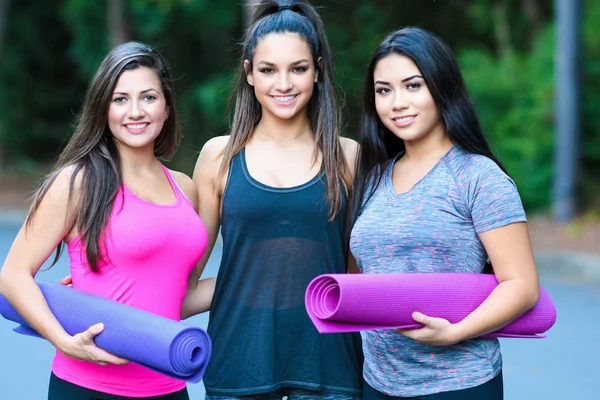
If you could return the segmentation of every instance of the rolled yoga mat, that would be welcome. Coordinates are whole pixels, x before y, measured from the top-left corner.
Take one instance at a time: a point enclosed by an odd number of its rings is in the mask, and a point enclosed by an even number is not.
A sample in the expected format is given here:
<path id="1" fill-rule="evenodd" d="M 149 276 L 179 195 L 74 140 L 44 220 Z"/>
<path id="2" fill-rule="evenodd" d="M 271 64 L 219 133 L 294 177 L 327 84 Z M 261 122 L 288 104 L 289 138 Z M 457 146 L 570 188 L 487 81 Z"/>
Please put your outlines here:
<path id="1" fill-rule="evenodd" d="M 478 307 L 488 296 L 498 284 L 494 275 L 487 274 L 453 273 L 409 273 L 405 274 L 339 274 L 321 275 L 312 280 L 306 291 L 305 304 L 309 316 L 320 333 L 332 333 L 401 328 L 406 329 L 419 328 L 423 326 L 412 319 L 412 312 L 420 312 L 428 316 L 443 318 L 455 323 L 460 321 Z M 552 300 L 544 288 L 540 286 L 540 299 L 534 307 L 505 327 L 484 336 L 491 337 L 543 338 L 540 334 L 550 329 L 556 321 L 556 309 Z"/>
<path id="2" fill-rule="evenodd" d="M 201 380 L 211 354 L 211 342 L 207 333 L 200 328 L 187 326 L 181 323 L 111 300 L 58 284 L 45 281 L 36 281 L 40 288 L 53 314 L 71 336 L 85 331 L 90 327 L 100 322 L 104 323 L 104 330 L 94 338 L 97 346 L 113 354 L 144 366 L 167 376 L 186 381 L 195 383 Z M 17 312 L 4 297 L 0 294 L 0 314 L 6 319 L 20 324 L 14 331 L 23 334 L 40 337 Z"/>

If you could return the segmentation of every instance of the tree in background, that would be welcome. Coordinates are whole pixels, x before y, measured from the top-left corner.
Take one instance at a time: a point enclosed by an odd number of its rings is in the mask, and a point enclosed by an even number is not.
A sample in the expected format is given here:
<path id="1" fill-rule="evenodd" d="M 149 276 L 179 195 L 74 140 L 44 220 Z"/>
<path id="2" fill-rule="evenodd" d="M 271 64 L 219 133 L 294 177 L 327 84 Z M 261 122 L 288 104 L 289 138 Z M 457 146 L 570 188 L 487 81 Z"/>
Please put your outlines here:
<path id="1" fill-rule="evenodd" d="M 121 0 L 107 0 L 107 16 L 108 32 L 110 39 L 110 43 L 111 47 L 114 47 L 125 42 L 129 41 L 131 36 L 128 24 L 126 22 L 123 5 Z"/>
<path id="2" fill-rule="evenodd" d="M 4 41 L 4 34 L 6 25 L 6 21 L 9 10 L 10 0 L 0 0 L 0 63 L 2 59 L 2 52 Z"/>
<path id="3" fill-rule="evenodd" d="M 0 146 L 4 149 L 5 165 L 27 170 L 34 168 L 37 160 L 46 160 L 54 158 L 70 129 L 72 113 L 78 109 L 85 86 L 74 73 L 75 67 L 68 55 L 68 45 L 73 40 L 58 14 L 57 1 L 45 1 L 22 0 L 12 2 L 10 6 L 10 17 L 6 21 L 0 70 L 0 119 L 2 126 L 0 133 Z"/>
<path id="4" fill-rule="evenodd" d="M 0 0 L 0 64 L 2 63 L 3 55 L 4 33 L 5 31 L 7 15 L 9 10 L 10 0 Z M 2 143 L 0 140 L 0 173 L 2 170 L 4 165 L 3 148 Z M 0 139 L 2 136 L 2 124 L 0 121 Z"/>
<path id="5" fill-rule="evenodd" d="M 21 0 L 11 4 L 11 18 L 7 20 L 0 75 L 0 119 L 4 128 L 0 132 L 0 145 L 6 149 L 8 163 L 22 167 L 53 160 L 70 130 L 70 125 L 79 109 L 88 80 L 102 57 L 115 42 L 138 40 L 157 47 L 172 64 L 177 81 L 177 96 L 183 119 L 184 139 L 181 150 L 173 161 L 179 169 L 190 172 L 198 151 L 208 138 L 228 132 L 226 108 L 232 74 L 239 66 L 238 42 L 242 36 L 254 0 L 116 0 L 98 1 L 76 0 Z M 545 0 L 430 0 L 403 2 L 396 0 L 313 0 L 323 17 L 334 56 L 335 75 L 345 103 L 345 124 L 343 135 L 356 136 L 365 65 L 376 46 L 391 31 L 406 25 L 420 26 L 441 36 L 457 54 L 484 128 L 498 154 L 519 186 L 527 210 L 546 209 L 549 205 L 553 166 L 554 48 L 553 2 Z M 600 187 L 600 179 L 591 173 L 600 167 L 600 123 L 595 115 L 600 107 L 598 93 L 600 89 L 600 43 L 595 31 L 600 21 L 600 4 L 593 0 L 585 0 L 584 4 L 583 117 L 583 192 L 590 204 Z"/>

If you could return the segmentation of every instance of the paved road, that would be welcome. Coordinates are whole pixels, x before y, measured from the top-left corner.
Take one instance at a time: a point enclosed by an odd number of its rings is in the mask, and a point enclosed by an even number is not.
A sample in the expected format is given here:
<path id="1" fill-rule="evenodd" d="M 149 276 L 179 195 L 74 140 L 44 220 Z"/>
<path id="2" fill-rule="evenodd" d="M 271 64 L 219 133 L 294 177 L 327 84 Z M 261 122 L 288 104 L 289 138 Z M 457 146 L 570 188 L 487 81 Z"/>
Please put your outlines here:
<path id="1" fill-rule="evenodd" d="M 571 278 L 560 275 L 547 273 L 542 269 L 542 282 L 556 303 L 559 317 L 556 325 L 549 333 L 549 337 L 541 340 L 503 339 L 501 343 L 504 357 L 505 399 L 510 400 L 595 400 L 600 398 L 600 343 L 598 336 L 600 332 L 600 282 L 589 282 L 577 276 Z M 45 400 L 51 360 L 54 353 L 52 346 L 42 340 L 18 335 L 10 331 L 14 325 L 0 317 L 0 400 Z M 0 226 L 0 262 L 3 262 L 19 227 L 11 226 Z M 49 280 L 57 280 L 68 273 L 67 257 L 62 257 L 58 264 L 48 271 L 40 273 L 39 278 Z M 201 383 L 188 386 L 192 400 L 204 400 L 204 390 Z M 205 276 L 216 275 L 219 255 L 217 250 L 208 265 Z M 206 328 L 207 314 L 185 322 Z"/>

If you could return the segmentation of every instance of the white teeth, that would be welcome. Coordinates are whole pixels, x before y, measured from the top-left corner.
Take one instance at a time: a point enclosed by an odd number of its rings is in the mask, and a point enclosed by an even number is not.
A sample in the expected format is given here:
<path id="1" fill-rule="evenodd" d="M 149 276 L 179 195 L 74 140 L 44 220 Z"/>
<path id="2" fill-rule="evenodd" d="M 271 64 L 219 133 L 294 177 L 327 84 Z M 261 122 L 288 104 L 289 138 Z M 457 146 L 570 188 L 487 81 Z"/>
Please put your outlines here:
<path id="1" fill-rule="evenodd" d="M 395 120 L 402 123 L 407 122 L 413 119 L 415 117 L 411 116 L 407 116 L 407 117 L 396 118 Z"/>
<path id="2" fill-rule="evenodd" d="M 127 125 L 126 124 L 127 128 L 135 130 L 141 129 L 145 128 L 148 124 L 144 123 L 145 124 L 140 124 L 130 125 L 132 124 Z"/>
<path id="3" fill-rule="evenodd" d="M 294 99 L 296 97 L 294 96 L 274 96 L 275 100 L 283 103 L 288 102 Z"/>

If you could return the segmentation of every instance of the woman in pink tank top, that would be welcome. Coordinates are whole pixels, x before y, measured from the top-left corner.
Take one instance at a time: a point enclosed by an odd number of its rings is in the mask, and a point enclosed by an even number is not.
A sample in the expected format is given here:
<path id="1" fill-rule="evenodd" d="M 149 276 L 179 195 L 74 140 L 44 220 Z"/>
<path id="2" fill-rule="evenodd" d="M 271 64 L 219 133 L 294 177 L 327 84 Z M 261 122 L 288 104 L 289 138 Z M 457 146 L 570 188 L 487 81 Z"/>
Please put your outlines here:
<path id="1" fill-rule="evenodd" d="M 93 338 L 103 330 L 102 322 L 75 336 L 69 336 L 52 314 L 34 278 L 40 267 L 56 247 L 58 259 L 63 243 L 67 243 L 73 287 L 178 321 L 186 290 L 200 291 L 214 281 L 198 281 L 192 273 L 204 253 L 207 239 L 206 230 L 197 213 L 197 194 L 193 180 L 181 173 L 167 170 L 159 160 L 172 157 L 180 142 L 179 120 L 175 106 L 173 85 L 166 62 L 155 50 L 143 44 L 131 42 L 116 47 L 104 59 L 90 85 L 75 131 L 61 154 L 56 167 L 37 192 L 26 222 L 17 236 L 0 273 L 0 291 L 33 328 L 54 345 L 57 350 L 52 366 L 48 400 L 126 399 L 137 398 L 173 400 L 188 399 L 185 382 L 165 376 L 106 352 L 95 345 Z M 210 303 L 210 295 L 206 302 L 197 306 L 208 310 Z"/>

